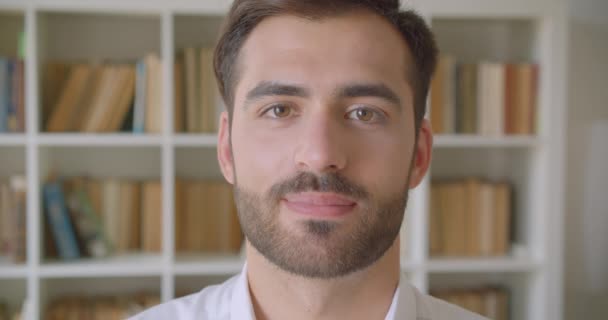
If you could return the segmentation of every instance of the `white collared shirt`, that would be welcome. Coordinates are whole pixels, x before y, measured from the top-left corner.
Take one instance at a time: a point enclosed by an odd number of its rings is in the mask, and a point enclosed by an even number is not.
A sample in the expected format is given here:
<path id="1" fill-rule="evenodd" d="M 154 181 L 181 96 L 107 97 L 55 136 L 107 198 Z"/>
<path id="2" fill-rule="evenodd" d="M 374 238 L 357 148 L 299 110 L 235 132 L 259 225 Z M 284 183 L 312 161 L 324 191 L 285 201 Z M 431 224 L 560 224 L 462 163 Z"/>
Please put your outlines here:
<path id="1" fill-rule="evenodd" d="M 255 320 L 251 298 L 249 293 L 246 266 L 241 273 L 218 285 L 210 286 L 197 293 L 159 305 L 130 318 L 129 320 L 165 320 L 169 319 L 188 320 Z M 416 288 L 410 285 L 402 274 L 385 320 L 488 320 L 483 317 L 419 292 Z"/>

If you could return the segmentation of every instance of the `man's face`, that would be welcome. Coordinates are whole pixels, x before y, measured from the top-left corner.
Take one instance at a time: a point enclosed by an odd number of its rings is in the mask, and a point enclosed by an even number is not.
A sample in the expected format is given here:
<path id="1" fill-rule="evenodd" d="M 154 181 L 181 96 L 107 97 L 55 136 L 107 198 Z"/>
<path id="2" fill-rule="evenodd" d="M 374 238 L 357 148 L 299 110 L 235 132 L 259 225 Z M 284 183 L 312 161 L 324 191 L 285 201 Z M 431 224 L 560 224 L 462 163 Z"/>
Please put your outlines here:
<path id="1" fill-rule="evenodd" d="M 235 197 L 243 230 L 250 244 L 270 261 L 286 271 L 306 277 L 329 278 L 345 275 L 369 266 L 378 259 L 394 244 L 403 218 L 408 189 L 418 184 L 428 168 L 430 141 L 427 124 L 424 122 L 416 153 L 412 90 L 407 77 L 411 64 L 410 54 L 399 33 L 381 18 L 369 13 L 359 12 L 315 21 L 311 21 L 292 16 L 280 16 L 266 19 L 255 28 L 245 43 L 240 54 L 231 128 L 226 114 L 222 115 L 218 156 L 222 170 L 227 180 L 235 185 Z"/>

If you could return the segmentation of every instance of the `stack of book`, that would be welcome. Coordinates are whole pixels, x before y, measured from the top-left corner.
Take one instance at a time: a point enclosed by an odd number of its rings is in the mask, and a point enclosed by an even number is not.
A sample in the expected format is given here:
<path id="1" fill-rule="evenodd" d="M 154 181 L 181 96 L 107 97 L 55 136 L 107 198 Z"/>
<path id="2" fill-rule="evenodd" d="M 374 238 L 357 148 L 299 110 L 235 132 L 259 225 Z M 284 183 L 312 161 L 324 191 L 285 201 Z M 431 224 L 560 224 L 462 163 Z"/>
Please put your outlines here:
<path id="1" fill-rule="evenodd" d="M 237 253 L 240 249 L 243 241 L 243 237 L 240 227 L 233 198 L 232 186 L 222 181 L 192 181 L 180 179 L 176 181 L 176 195 L 175 199 L 176 209 L 175 223 L 176 229 L 176 251 L 182 253 Z"/>
<path id="2" fill-rule="evenodd" d="M 178 55 L 174 70 L 175 92 L 175 116 L 174 123 L 176 132 L 196 133 L 212 133 L 217 131 L 218 127 L 218 116 L 217 112 L 219 104 L 218 98 L 219 96 L 213 68 L 213 48 L 194 48 L 186 48 Z"/>
<path id="3" fill-rule="evenodd" d="M 22 59 L 11 59 L 4 57 L 0 57 L 0 133 L 21 132 L 25 132 L 25 115 L 24 64 Z"/>
<path id="4" fill-rule="evenodd" d="M 436 73 L 431 84 L 431 121 L 434 133 L 443 134 L 472 134 L 484 136 L 523 135 L 531 135 L 535 133 L 538 83 L 538 65 L 528 63 L 502 63 L 490 62 L 468 63 L 458 63 L 452 56 L 441 56 L 438 64 Z"/>
<path id="5" fill-rule="evenodd" d="M 21 318 L 21 314 L 22 313 L 18 312 L 14 314 L 11 314 L 8 307 L 5 302 L 0 302 L 0 320 L 20 320 Z"/>
<path id="6" fill-rule="evenodd" d="M 74 259 L 84 257 L 105 257 L 112 253 L 122 254 L 142 251 L 156 253 L 161 251 L 161 212 L 162 208 L 161 185 L 159 181 L 132 181 L 113 179 L 96 180 L 85 178 L 73 178 L 62 180 L 50 180 L 42 186 L 46 216 L 45 223 L 47 237 L 45 250 L 48 258 Z"/>
<path id="7" fill-rule="evenodd" d="M 430 221 L 430 256 L 464 256 L 468 257 L 483 256 L 502 256 L 507 254 L 510 248 L 510 238 L 512 214 L 512 187 L 507 183 L 495 183 L 485 182 L 479 179 L 471 178 L 463 181 L 433 182 L 431 186 Z"/>
<path id="8" fill-rule="evenodd" d="M 483 287 L 485 288 L 465 289 L 455 289 L 431 290 L 430 294 L 437 298 L 459 306 L 466 309 L 479 314 L 493 320 L 509 320 L 509 296 L 508 291 L 503 288 L 497 287 Z"/>
<path id="9" fill-rule="evenodd" d="M 106 132 L 161 133 L 161 61 L 155 54 L 149 54 L 134 65 L 130 64 L 107 63 L 101 64 L 72 64 L 56 62 L 47 64 L 44 77 L 43 112 L 46 132 L 82 132 L 93 133 Z"/>
<path id="10" fill-rule="evenodd" d="M 49 305 L 44 316 L 45 320 L 64 320 L 68 319 L 91 320 L 99 319 L 110 320 L 120 320 L 128 318 L 160 303 L 160 296 L 153 294 L 140 294 L 128 297 L 84 297 L 78 296 L 61 298 L 54 301 Z"/>
<path id="11" fill-rule="evenodd" d="M 0 180 L 0 260 L 5 260 L 10 263 L 21 263 L 25 261 L 26 257 L 26 181 L 24 176 L 12 176 L 9 181 Z"/>

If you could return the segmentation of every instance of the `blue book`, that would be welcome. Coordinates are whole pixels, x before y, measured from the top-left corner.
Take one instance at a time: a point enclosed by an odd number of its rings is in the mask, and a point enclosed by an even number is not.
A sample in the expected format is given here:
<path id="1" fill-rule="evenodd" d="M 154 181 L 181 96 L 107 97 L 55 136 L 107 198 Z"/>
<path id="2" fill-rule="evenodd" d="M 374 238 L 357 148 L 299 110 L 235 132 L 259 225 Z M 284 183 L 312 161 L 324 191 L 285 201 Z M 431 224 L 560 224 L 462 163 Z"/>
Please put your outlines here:
<path id="1" fill-rule="evenodd" d="M 133 132 L 136 133 L 143 134 L 145 130 L 145 121 L 146 97 L 146 90 L 147 75 L 145 61 L 141 59 L 137 61 L 136 68 L 136 78 L 135 91 L 133 124 Z"/>
<path id="2" fill-rule="evenodd" d="M 9 60 L 0 56 L 0 133 L 7 132 L 8 120 L 8 105 L 10 101 L 10 80 L 8 72 L 9 72 Z"/>
<path id="3" fill-rule="evenodd" d="M 49 182 L 44 185 L 43 189 L 46 217 L 50 225 L 59 255 L 63 259 L 76 259 L 80 257 L 78 245 L 75 233 L 65 202 L 63 190 L 59 182 Z"/>

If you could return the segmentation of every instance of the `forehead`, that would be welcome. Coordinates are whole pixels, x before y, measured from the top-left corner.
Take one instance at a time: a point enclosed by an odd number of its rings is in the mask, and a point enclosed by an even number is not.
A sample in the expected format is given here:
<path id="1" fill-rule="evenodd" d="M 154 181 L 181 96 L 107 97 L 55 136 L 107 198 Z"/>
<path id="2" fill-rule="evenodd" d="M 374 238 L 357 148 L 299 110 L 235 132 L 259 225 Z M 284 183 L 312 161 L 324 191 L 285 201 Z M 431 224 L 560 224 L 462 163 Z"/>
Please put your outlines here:
<path id="1" fill-rule="evenodd" d="M 351 82 L 382 82 L 396 90 L 407 90 L 407 75 L 411 72 L 409 62 L 411 61 L 408 46 L 395 28 L 381 17 L 370 12 L 358 11 L 338 16 L 326 17 L 315 21 L 290 15 L 281 15 L 265 19 L 254 29 L 244 44 L 239 57 L 239 71 L 240 79 L 237 86 L 237 100 L 239 95 L 239 87 L 256 85 L 251 82 L 264 81 L 286 81 L 310 85 L 314 91 L 315 87 L 329 89 L 333 86 Z"/>

